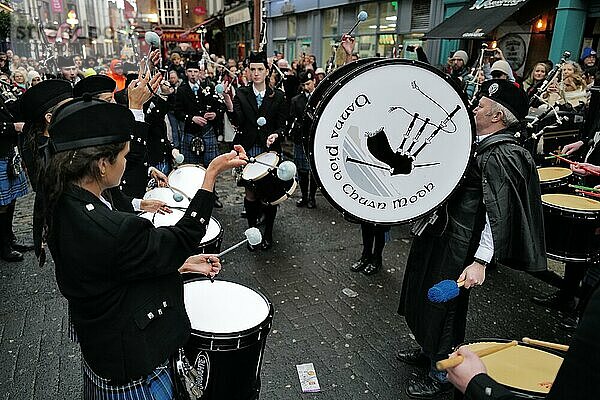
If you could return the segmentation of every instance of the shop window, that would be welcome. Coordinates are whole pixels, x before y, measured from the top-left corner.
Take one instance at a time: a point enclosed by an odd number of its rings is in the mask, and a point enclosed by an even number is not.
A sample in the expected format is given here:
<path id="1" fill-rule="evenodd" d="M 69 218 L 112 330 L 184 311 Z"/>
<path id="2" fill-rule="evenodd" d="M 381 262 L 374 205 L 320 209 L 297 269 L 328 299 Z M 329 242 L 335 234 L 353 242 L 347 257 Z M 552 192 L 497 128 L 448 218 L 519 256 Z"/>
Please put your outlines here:
<path id="1" fill-rule="evenodd" d="M 322 27 L 324 36 L 334 36 L 338 34 L 339 11 L 336 7 L 335 9 L 328 9 L 323 12 L 322 19 Z"/>
<path id="2" fill-rule="evenodd" d="M 312 42 L 310 38 L 306 38 L 302 39 L 298 39 L 296 42 L 296 54 L 301 55 L 308 55 L 312 54 L 311 47 Z"/>
<path id="3" fill-rule="evenodd" d="M 289 15 L 287 23 L 288 23 L 287 28 L 287 37 L 290 38 L 296 37 L 297 27 L 296 15 Z"/>
<path id="4" fill-rule="evenodd" d="M 345 33 L 349 31 L 355 23 L 357 19 L 358 10 L 356 6 L 346 6 L 341 9 L 341 32 Z"/>
<path id="5" fill-rule="evenodd" d="M 377 51 L 376 35 L 370 35 L 368 36 L 358 36 L 356 41 L 355 52 L 359 54 L 360 58 L 370 57 L 374 57 Z"/>
<path id="6" fill-rule="evenodd" d="M 377 53 L 382 57 L 389 57 L 387 58 L 393 57 L 393 50 L 396 43 L 396 35 L 392 34 L 383 34 L 378 36 L 377 45 Z"/>
<path id="7" fill-rule="evenodd" d="M 360 11 L 367 11 L 368 15 L 367 19 L 359 24 L 357 28 L 357 34 L 373 34 L 377 31 L 378 27 L 377 20 L 378 22 L 377 14 L 377 10 L 378 6 L 377 2 L 361 4 L 354 18 L 356 22 L 356 17 Z"/>
<path id="8" fill-rule="evenodd" d="M 398 2 L 396 1 L 389 2 L 381 3 L 380 4 L 379 31 L 382 32 L 395 32 L 397 24 L 397 16 Z"/>
<path id="9" fill-rule="evenodd" d="M 431 4 L 429 0 L 413 0 L 413 6 L 411 24 L 411 31 L 426 31 L 429 29 L 430 9 Z"/>
<path id="10" fill-rule="evenodd" d="M 179 0 L 158 0 L 158 8 L 160 23 L 166 26 L 177 26 L 181 25 L 180 17 L 181 13 Z"/>
<path id="11" fill-rule="evenodd" d="M 273 20 L 273 38 L 274 40 L 279 39 L 285 39 L 287 36 L 287 17 L 281 17 Z"/>
<path id="12" fill-rule="evenodd" d="M 323 38 L 322 43 L 322 61 L 320 65 L 324 68 L 332 57 L 334 57 L 334 51 L 333 47 L 336 43 L 336 39 L 334 37 L 330 37 L 328 38 Z"/>
<path id="13" fill-rule="evenodd" d="M 301 36 L 309 36 L 311 33 L 309 27 L 309 22 L 312 20 L 307 13 L 303 15 L 298 15 L 296 18 L 297 23 L 296 26 L 296 36 L 300 37 Z"/>

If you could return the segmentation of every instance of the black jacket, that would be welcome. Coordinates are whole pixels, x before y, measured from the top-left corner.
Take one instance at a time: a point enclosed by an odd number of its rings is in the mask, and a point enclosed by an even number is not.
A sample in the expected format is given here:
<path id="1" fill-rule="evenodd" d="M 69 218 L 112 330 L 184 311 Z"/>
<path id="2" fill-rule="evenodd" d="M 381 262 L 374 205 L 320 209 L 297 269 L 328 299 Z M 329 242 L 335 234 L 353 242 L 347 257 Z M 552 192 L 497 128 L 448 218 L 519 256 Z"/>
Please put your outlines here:
<path id="1" fill-rule="evenodd" d="M 233 112 L 228 112 L 228 115 L 233 124 L 238 127 L 239 132 L 234 139 L 234 144 L 241 144 L 244 148 L 249 149 L 256 144 L 262 147 L 266 151 L 266 141 L 269 135 L 276 133 L 281 137 L 277 140 L 280 141 L 285 132 L 288 111 L 286 106 L 283 92 L 267 87 L 260 109 L 258 106 L 252 84 L 244 87 L 239 88 L 233 101 Z M 257 122 L 259 117 L 264 117 L 267 123 L 261 127 Z M 275 146 L 280 146 L 276 141 Z"/>
<path id="2" fill-rule="evenodd" d="M 182 280 L 178 271 L 187 257 L 194 253 L 204 234 L 211 215 L 214 198 L 212 193 L 199 190 L 183 217 L 175 226 L 156 228 L 146 219 L 127 213 L 111 210 L 93 194 L 76 186 L 68 186 L 57 204 L 52 220 L 48 244 L 56 266 L 56 278 L 62 294 L 67 298 L 72 322 L 80 341 L 83 356 L 94 372 L 103 377 L 123 382 L 145 376 L 187 342 L 190 325 L 184 306 Z"/>
<path id="3" fill-rule="evenodd" d="M 160 162 L 164 161 L 171 164 L 172 158 L 172 146 L 167 136 L 167 131 L 165 117 L 170 110 L 171 112 L 171 106 L 168 101 L 154 95 L 151 101 L 144 105 L 145 117 L 145 122 L 149 123 L 149 128 L 147 140 L 147 147 L 148 161 L 150 165 L 156 165 Z"/>
<path id="4" fill-rule="evenodd" d="M 203 134 L 208 127 L 214 127 L 221 119 L 224 113 L 224 106 L 215 93 L 213 84 L 208 80 L 198 83 L 200 87 L 195 95 L 188 82 L 184 82 L 178 87 L 176 96 L 175 115 L 177 119 L 184 121 L 185 125 L 184 132 L 197 136 Z M 209 111 L 217 113 L 217 117 L 213 120 L 208 122 L 206 126 L 202 127 L 191 121 L 194 116 L 202 116 Z"/>
<path id="5" fill-rule="evenodd" d="M 16 146 L 18 141 L 18 134 L 14 126 L 14 120 L 12 112 L 9 109 L 7 104 L 2 100 L 0 100 L 0 157 L 6 157 L 10 155 L 14 152 L 14 146 Z"/>
<path id="6" fill-rule="evenodd" d="M 307 133 L 303 131 L 302 121 L 308 99 L 307 94 L 303 92 L 291 98 L 290 111 L 290 122 L 289 122 L 291 129 L 290 134 L 293 141 L 297 144 L 302 144 L 302 138 Z"/>

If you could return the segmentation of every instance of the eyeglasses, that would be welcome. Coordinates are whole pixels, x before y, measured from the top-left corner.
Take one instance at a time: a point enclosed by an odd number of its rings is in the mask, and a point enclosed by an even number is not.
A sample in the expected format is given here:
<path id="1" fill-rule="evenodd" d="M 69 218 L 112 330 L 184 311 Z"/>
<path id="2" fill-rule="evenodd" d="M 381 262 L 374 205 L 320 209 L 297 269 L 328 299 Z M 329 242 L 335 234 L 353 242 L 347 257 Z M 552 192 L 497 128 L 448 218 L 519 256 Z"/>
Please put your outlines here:
<path id="1" fill-rule="evenodd" d="M 33 78 L 32 81 L 39 81 L 42 79 L 40 78 Z"/>

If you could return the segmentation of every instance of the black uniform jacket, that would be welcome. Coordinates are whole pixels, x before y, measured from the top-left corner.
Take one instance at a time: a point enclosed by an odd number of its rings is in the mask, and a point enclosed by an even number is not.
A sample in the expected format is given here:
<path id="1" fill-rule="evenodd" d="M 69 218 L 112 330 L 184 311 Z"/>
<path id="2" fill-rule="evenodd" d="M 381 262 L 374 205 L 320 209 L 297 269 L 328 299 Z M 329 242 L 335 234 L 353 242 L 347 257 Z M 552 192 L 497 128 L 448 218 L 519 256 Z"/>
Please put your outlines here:
<path id="1" fill-rule="evenodd" d="M 260 109 L 258 106 L 252 84 L 244 87 L 239 88 L 233 101 L 233 112 L 228 112 L 228 115 L 233 124 L 238 127 L 239 132 L 234 139 L 234 143 L 241 144 L 244 148 L 249 149 L 255 144 L 262 146 L 266 151 L 266 140 L 268 136 L 274 133 L 279 134 L 278 142 L 281 140 L 285 130 L 288 111 L 286 106 L 283 92 L 267 87 Z M 266 121 L 266 125 L 259 126 L 257 121 L 259 117 L 264 117 Z"/>
<path id="2" fill-rule="evenodd" d="M 150 221 L 132 214 L 112 210 L 91 193 L 77 186 L 69 185 L 57 204 L 52 220 L 48 244 L 56 266 L 56 277 L 61 293 L 68 299 L 71 318 L 80 342 L 83 356 L 94 372 L 103 377 L 122 382 L 145 376 L 186 343 L 190 330 L 190 323 L 184 309 L 182 279 L 177 270 L 190 255 L 196 252 L 210 219 L 214 198 L 212 193 L 202 190 L 198 191 L 182 219 L 175 226 L 155 228 Z"/>
<path id="3" fill-rule="evenodd" d="M 549 393 L 545 399 L 549 400 L 583 400 L 600 399 L 600 370 L 594 367 L 600 357 L 600 290 L 596 289 L 592 296 L 581 320 L 576 333 Z M 502 386 L 485 374 L 480 374 L 473 378 L 468 385 L 465 397 L 470 400 L 512 400 L 517 398 L 513 393 L 509 392 Z M 491 391 L 491 395 L 486 394 L 486 390 Z"/>
<path id="4" fill-rule="evenodd" d="M 149 178 L 148 175 L 148 158 L 147 143 L 150 126 L 147 122 L 136 121 L 133 126 L 130 138 L 130 150 L 127 156 L 127 161 L 126 168 L 121 181 L 120 188 L 126 195 L 137 198 L 141 198 L 145 192 Z"/>
<path id="5" fill-rule="evenodd" d="M 514 269 L 530 272 L 547 270 L 542 205 L 541 207 L 539 176 L 530 154 L 520 145 L 512 132 L 500 132 L 486 137 L 478 146 L 476 159 L 482 174 L 483 196 L 486 210 L 488 214 L 493 235 L 495 259 L 500 263 Z"/>
<path id="6" fill-rule="evenodd" d="M 14 146 L 16 146 L 18 141 L 18 134 L 14 126 L 14 120 L 13 115 L 7 104 L 2 100 L 0 100 L 0 157 L 6 157 L 14 153 Z"/>
<path id="7" fill-rule="evenodd" d="M 302 136 L 306 133 L 303 130 L 302 121 L 308 99 L 307 94 L 303 92 L 291 98 L 290 111 L 290 124 L 293 127 L 290 133 L 293 141 L 297 144 L 302 144 Z"/>
<path id="8" fill-rule="evenodd" d="M 222 118 L 224 112 L 224 108 L 223 104 L 219 102 L 215 96 L 214 88 L 210 81 L 206 80 L 198 83 L 200 87 L 195 95 L 188 82 L 184 82 L 178 87 L 176 96 L 175 115 L 177 119 L 184 121 L 185 125 L 184 129 L 185 133 L 192 134 L 196 136 L 203 134 L 206 130 Z M 213 120 L 203 127 L 192 122 L 193 116 L 203 116 L 208 111 L 217 113 L 217 117 Z"/>
<path id="9" fill-rule="evenodd" d="M 145 121 L 150 125 L 147 140 L 147 145 L 148 161 L 150 165 L 156 165 L 160 162 L 165 161 L 170 164 L 172 157 L 172 147 L 167 135 L 167 131 L 165 117 L 171 109 L 171 105 L 168 101 L 163 99 L 158 96 L 154 96 L 151 101 L 144 105 Z"/>

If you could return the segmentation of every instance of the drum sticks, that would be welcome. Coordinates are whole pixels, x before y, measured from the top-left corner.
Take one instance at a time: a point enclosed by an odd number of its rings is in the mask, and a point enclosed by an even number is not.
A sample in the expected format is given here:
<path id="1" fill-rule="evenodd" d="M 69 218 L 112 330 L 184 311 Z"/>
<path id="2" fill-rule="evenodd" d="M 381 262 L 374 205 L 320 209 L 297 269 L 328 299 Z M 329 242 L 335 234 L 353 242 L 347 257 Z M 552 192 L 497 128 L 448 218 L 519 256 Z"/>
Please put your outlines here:
<path id="1" fill-rule="evenodd" d="M 262 236 L 260 230 L 254 227 L 247 229 L 244 233 L 247 238 L 232 246 L 216 255 L 217 258 L 221 258 L 224 255 L 239 247 L 247 242 L 248 242 L 253 246 L 260 244 L 262 240 Z M 210 277 L 211 282 L 214 282 L 214 276 Z M 207 261 L 210 263 L 210 257 Z"/>
<path id="2" fill-rule="evenodd" d="M 599 176 L 600 176 L 600 173 L 599 173 L 584 166 L 580 165 L 580 163 L 570 160 L 567 159 L 558 154 L 551 154 L 555 157 L 560 160 L 568 163 L 571 165 L 578 165 L 578 168 L 580 168 L 592 175 Z"/>
<path id="3" fill-rule="evenodd" d="M 513 341 L 501 344 L 494 345 L 478 350 L 474 352 L 477 356 L 482 357 L 493 354 L 497 352 L 517 345 L 518 343 L 515 339 Z M 456 366 L 460 364 L 464 361 L 464 357 L 460 355 L 436 362 L 436 368 L 440 371 L 448 369 Z"/>
<path id="4" fill-rule="evenodd" d="M 556 350 L 563 351 L 565 352 L 569 350 L 569 346 L 567 345 L 559 344 L 551 342 L 544 341 L 532 339 L 525 336 L 522 340 L 524 343 L 536 346 L 543 347 Z"/>

